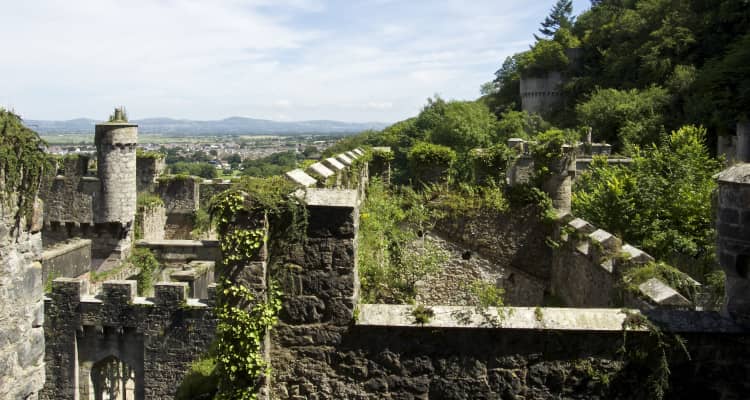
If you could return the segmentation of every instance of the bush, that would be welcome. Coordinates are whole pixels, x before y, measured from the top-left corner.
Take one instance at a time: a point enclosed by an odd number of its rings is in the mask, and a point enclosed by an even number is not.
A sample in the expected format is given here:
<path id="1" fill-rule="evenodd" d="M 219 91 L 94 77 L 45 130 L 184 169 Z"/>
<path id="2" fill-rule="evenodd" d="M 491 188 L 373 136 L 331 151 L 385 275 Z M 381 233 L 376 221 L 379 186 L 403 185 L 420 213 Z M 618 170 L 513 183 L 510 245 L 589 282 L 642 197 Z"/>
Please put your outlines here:
<path id="1" fill-rule="evenodd" d="M 412 147 L 407 156 L 410 170 L 415 178 L 417 182 L 427 183 L 436 182 L 442 180 L 446 175 L 456 159 L 456 152 L 450 148 L 445 146 L 424 142 L 419 142 Z"/>
<path id="2" fill-rule="evenodd" d="M 652 145 L 642 149 L 635 147 L 631 168 L 608 165 L 604 159 L 595 159 L 589 170 L 581 175 L 575 184 L 572 203 L 574 214 L 642 248 L 658 259 L 670 262 L 683 271 L 702 281 L 705 274 L 716 269 L 712 199 L 716 184 L 712 176 L 720 170 L 721 164 L 710 156 L 704 145 L 706 129 L 692 126 L 685 126 L 662 140 L 659 145 Z"/>
<path id="3" fill-rule="evenodd" d="M 142 248 L 134 248 L 129 260 L 135 267 L 140 268 L 140 273 L 136 276 L 138 291 L 139 295 L 144 296 L 148 294 L 153 287 L 154 279 L 154 275 L 159 269 L 159 263 L 151 252 L 150 250 Z"/>
<path id="4" fill-rule="evenodd" d="M 216 361 L 215 357 L 210 357 L 193 362 L 190 369 L 183 379 L 177 391 L 175 400 L 185 400 L 202 399 L 209 400 L 213 398 L 217 391 L 218 387 L 218 378 L 216 374 Z"/>

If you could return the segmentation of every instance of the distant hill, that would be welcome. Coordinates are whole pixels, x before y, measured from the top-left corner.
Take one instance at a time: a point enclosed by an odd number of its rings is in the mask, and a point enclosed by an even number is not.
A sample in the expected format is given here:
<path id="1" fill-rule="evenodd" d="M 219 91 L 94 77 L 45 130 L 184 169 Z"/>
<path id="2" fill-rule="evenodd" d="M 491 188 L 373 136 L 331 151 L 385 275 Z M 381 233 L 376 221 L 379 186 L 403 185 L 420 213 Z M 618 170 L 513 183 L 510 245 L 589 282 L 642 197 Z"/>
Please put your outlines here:
<path id="1" fill-rule="evenodd" d="M 374 122 L 366 123 L 354 123 L 325 120 L 286 122 L 240 117 L 230 117 L 225 119 L 212 121 L 201 121 L 182 119 L 158 118 L 152 118 L 130 121 L 139 125 L 139 133 L 162 134 L 167 134 L 179 136 L 210 135 L 251 135 L 284 134 L 332 133 L 336 134 L 355 133 L 369 129 L 381 130 L 390 124 Z M 80 118 L 66 121 L 32 120 L 24 120 L 25 125 L 41 134 L 93 133 L 95 124 L 102 121 Z"/>

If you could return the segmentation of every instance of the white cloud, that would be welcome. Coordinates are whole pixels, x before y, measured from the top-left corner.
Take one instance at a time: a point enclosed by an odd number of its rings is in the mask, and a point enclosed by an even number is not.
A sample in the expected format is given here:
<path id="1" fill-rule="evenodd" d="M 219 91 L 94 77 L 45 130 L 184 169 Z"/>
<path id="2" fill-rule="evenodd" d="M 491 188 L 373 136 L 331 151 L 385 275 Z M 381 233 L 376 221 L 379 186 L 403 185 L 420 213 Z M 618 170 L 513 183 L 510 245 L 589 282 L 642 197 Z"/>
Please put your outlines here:
<path id="1" fill-rule="evenodd" d="M 316 0 L 218 0 L 209 2 L 194 0 L 66 1 L 41 0 L 4 3 L 0 23 L 4 57 L 0 65 L 0 99 L 28 118 L 62 119 L 83 116 L 104 118 L 114 105 L 125 104 L 133 117 L 165 116 L 198 119 L 221 118 L 232 115 L 249 115 L 261 118 L 371 120 L 395 121 L 415 114 L 426 98 L 438 92 L 449 98 L 476 98 L 480 83 L 489 80 L 507 55 L 526 49 L 536 28 L 554 1 L 531 4 L 520 0 L 498 2 L 490 0 L 426 2 L 350 2 L 331 4 Z"/>

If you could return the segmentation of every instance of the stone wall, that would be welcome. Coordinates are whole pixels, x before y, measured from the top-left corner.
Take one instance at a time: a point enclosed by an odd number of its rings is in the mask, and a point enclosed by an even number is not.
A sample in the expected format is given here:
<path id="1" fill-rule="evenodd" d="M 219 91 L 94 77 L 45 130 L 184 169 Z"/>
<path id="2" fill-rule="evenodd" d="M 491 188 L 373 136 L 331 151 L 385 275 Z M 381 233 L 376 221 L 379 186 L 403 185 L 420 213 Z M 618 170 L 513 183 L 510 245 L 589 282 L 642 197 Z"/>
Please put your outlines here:
<path id="1" fill-rule="evenodd" d="M 718 193 L 717 222 L 717 249 L 719 261 L 726 275 L 726 282 L 724 312 L 736 319 L 746 326 L 750 328 L 750 163 L 738 163 L 717 175 L 719 188 Z"/>
<path id="2" fill-rule="evenodd" d="M 43 327 L 44 316 L 42 266 L 39 261 L 42 253 L 41 228 L 41 203 L 34 218 L 38 223 L 29 231 L 22 229 L 19 235 L 9 232 L 14 223 L 13 217 L 16 210 L 4 203 L 0 207 L 0 300 L 0 358 L 0 399 L 21 399 L 34 398 L 41 388 L 45 378 L 43 358 L 45 349 Z"/>
<path id="3" fill-rule="evenodd" d="M 191 233 L 194 228 L 194 216 L 200 205 L 199 187 L 200 185 L 196 178 L 192 177 L 164 177 L 160 179 L 157 191 L 163 201 L 166 212 L 166 217 L 164 238 L 168 240 L 186 240 L 191 239 Z"/>
<path id="4" fill-rule="evenodd" d="M 159 181 L 157 193 L 164 203 L 167 214 L 193 214 L 199 207 L 200 202 L 198 178 L 186 176 L 170 176 L 168 177 L 162 177 Z"/>
<path id="5" fill-rule="evenodd" d="M 156 188 L 157 178 L 165 172 L 166 166 L 164 157 L 151 156 L 143 157 L 136 157 L 136 168 L 137 190 L 138 193 L 145 192 L 154 192 Z"/>
<path id="6" fill-rule="evenodd" d="M 358 213 L 355 196 L 343 193 L 314 191 L 311 196 L 307 242 L 290 251 L 283 263 L 290 268 L 280 285 L 284 293 L 280 323 L 272 330 L 271 360 L 274 373 L 271 386 L 271 398 L 286 399 L 427 399 L 525 398 L 544 399 L 573 398 L 652 398 L 653 394 L 644 380 L 656 364 L 628 367 L 620 354 L 627 313 L 619 309 L 507 308 L 433 307 L 433 316 L 423 326 L 415 321 L 412 306 L 357 304 L 358 290 L 356 247 Z M 750 352 L 747 345 L 750 335 L 732 322 L 713 312 L 660 311 L 649 313 L 649 318 L 668 333 L 680 333 L 687 341 L 690 360 L 674 348 L 668 351 L 671 374 L 669 398 L 741 398 L 750 386 L 742 377 L 749 373 Z M 648 353 L 657 352 L 653 335 L 642 327 L 628 332 L 627 343 Z"/>
<path id="7" fill-rule="evenodd" d="M 147 208 L 141 207 L 136 215 L 135 225 L 137 232 L 135 232 L 136 238 L 147 240 L 163 240 L 165 237 L 165 228 L 167 220 L 164 206 L 152 206 Z"/>
<path id="8" fill-rule="evenodd" d="M 514 209 L 500 213 L 487 211 L 474 218 L 450 218 L 439 221 L 434 228 L 444 236 L 461 245 L 480 254 L 501 266 L 519 270 L 531 276 L 544 281 L 548 281 L 551 269 L 552 252 L 545 239 L 554 235 L 554 224 L 544 224 L 538 216 L 539 210 L 535 205 L 529 205 L 519 209 Z"/>
<path id="9" fill-rule="evenodd" d="M 139 399 L 173 398 L 180 382 L 192 363 L 206 351 L 214 336 L 216 323 L 212 310 L 214 290 L 205 302 L 187 298 L 187 283 L 163 283 L 155 285 L 155 298 L 136 297 L 136 281 L 109 281 L 104 283 L 102 294 L 96 297 L 86 295 L 85 281 L 60 277 L 54 281 L 50 301 L 46 303 L 45 337 L 47 342 L 46 363 L 47 379 L 40 399 L 65 399 L 94 398 L 97 391 L 101 397 L 102 383 L 93 372 L 101 363 L 113 358 L 127 367 L 132 375 L 134 398 Z"/>
<path id="10" fill-rule="evenodd" d="M 94 221 L 95 210 L 98 205 L 97 201 L 100 183 L 97 177 L 89 175 L 88 171 L 89 157 L 84 155 L 64 158 L 60 163 L 59 168 L 61 174 L 51 177 L 42 185 L 39 196 L 44 202 L 44 207 L 46 230 L 52 222 L 60 224 L 72 223 L 93 225 Z"/>
<path id="11" fill-rule="evenodd" d="M 41 261 L 43 270 L 42 281 L 46 284 L 53 279 L 60 277 L 77 277 L 90 271 L 91 269 L 91 263 L 92 243 L 90 239 L 79 239 L 81 238 L 59 243 L 44 250 Z"/>
<path id="12" fill-rule="evenodd" d="M 135 243 L 135 247 L 146 248 L 151 250 L 160 263 L 169 264 L 187 264 L 193 261 L 219 261 L 221 257 L 218 240 L 202 240 L 198 241 L 188 240 L 163 240 L 153 241 L 141 240 Z"/>

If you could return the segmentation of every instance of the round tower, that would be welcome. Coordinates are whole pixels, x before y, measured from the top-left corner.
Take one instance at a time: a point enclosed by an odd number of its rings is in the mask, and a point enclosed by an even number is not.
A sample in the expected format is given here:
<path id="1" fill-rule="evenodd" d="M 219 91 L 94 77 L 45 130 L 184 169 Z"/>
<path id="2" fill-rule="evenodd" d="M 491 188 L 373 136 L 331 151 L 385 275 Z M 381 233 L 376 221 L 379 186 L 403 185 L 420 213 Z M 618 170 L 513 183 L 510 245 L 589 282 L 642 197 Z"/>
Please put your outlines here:
<path id="1" fill-rule="evenodd" d="M 717 223 L 718 238 L 717 247 L 719 261 L 726 275 L 724 313 L 742 325 L 750 327 L 750 163 L 738 163 L 718 174 L 717 178 L 719 189 Z"/>
<path id="2" fill-rule="evenodd" d="M 125 226 L 132 225 L 136 212 L 137 185 L 136 180 L 136 165 L 137 125 L 127 122 L 123 109 L 116 109 L 115 113 L 107 123 L 97 124 L 95 128 L 95 142 L 97 150 L 98 164 L 98 175 L 100 182 L 101 190 L 96 220 L 97 223 L 119 223 Z"/>

